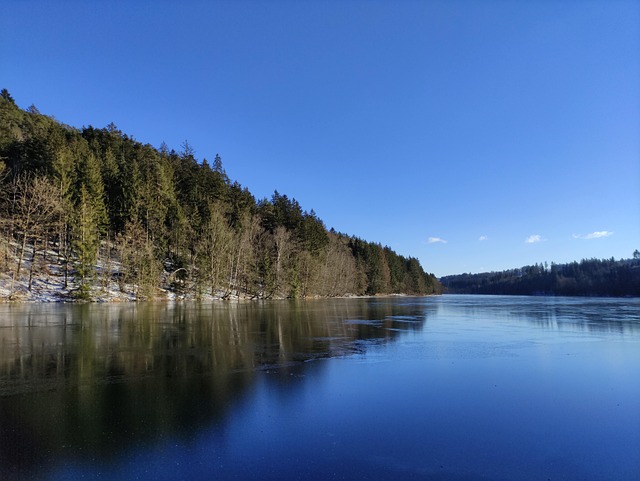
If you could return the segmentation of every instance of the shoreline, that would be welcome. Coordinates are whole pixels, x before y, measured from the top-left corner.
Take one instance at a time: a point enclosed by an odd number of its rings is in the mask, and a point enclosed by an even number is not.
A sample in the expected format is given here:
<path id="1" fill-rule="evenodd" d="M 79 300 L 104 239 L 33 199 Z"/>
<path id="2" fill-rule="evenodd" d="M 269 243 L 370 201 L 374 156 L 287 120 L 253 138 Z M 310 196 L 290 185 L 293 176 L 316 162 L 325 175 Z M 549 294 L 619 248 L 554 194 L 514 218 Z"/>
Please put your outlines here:
<path id="1" fill-rule="evenodd" d="M 285 297 L 263 297 L 248 295 L 240 295 L 214 296 L 210 294 L 201 294 L 191 293 L 181 294 L 168 289 L 156 288 L 156 295 L 149 297 L 142 297 L 137 295 L 137 285 L 125 285 L 123 290 L 114 281 L 106 286 L 93 286 L 90 290 L 90 299 L 81 299 L 74 297 L 74 292 L 79 289 L 75 282 L 70 282 L 67 288 L 63 288 L 63 282 L 54 276 L 43 278 L 39 277 L 32 280 L 32 289 L 28 290 L 28 284 L 23 280 L 15 282 L 13 292 L 9 292 L 11 280 L 4 274 L 0 284 L 0 304 L 46 304 L 50 303 L 69 304 L 85 304 L 163 302 L 241 302 L 293 300 L 346 299 L 386 298 L 399 297 L 422 297 L 433 296 L 438 294 L 426 294 L 422 295 L 402 293 L 396 293 L 365 295 L 348 294 L 337 296 L 323 296 L 317 295 L 299 298 Z"/>

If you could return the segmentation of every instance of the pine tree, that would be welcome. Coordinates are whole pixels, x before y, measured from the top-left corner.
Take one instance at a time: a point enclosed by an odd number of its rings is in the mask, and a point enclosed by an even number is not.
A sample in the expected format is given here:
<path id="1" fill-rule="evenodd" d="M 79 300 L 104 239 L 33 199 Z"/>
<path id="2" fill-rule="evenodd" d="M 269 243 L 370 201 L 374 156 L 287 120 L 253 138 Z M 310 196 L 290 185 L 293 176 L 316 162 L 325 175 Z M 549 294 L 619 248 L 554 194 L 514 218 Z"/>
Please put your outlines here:
<path id="1" fill-rule="evenodd" d="M 81 299 L 90 299 L 90 286 L 95 274 L 95 268 L 100 240 L 100 222 L 102 212 L 95 198 L 91 195 L 86 187 L 81 185 L 79 197 L 76 202 L 72 225 L 72 245 L 75 256 L 75 261 L 79 284 L 77 296 Z"/>
<path id="2" fill-rule="evenodd" d="M 9 102 L 14 105 L 15 105 L 15 101 L 10 94 L 6 88 L 2 88 L 4 89 L 0 90 L 0 98 L 1 98 Z"/>
<path id="3" fill-rule="evenodd" d="M 58 149 L 56 153 L 52 168 L 53 172 L 54 183 L 57 189 L 58 201 L 61 206 L 61 212 L 58 236 L 58 257 L 62 261 L 64 268 L 64 288 L 68 288 L 69 270 L 71 259 L 70 229 L 74 203 L 72 197 L 72 188 L 74 184 L 75 170 L 73 155 L 69 148 L 66 144 L 62 144 Z"/>
<path id="4" fill-rule="evenodd" d="M 74 212 L 71 228 L 72 245 L 79 282 L 78 297 L 85 299 L 89 299 L 90 284 L 93 279 L 100 241 L 100 236 L 104 229 L 107 219 L 106 209 L 104 203 L 104 188 L 99 165 L 95 156 L 89 149 L 85 139 L 80 139 L 72 144 L 72 150 L 75 162 L 74 191 Z"/>

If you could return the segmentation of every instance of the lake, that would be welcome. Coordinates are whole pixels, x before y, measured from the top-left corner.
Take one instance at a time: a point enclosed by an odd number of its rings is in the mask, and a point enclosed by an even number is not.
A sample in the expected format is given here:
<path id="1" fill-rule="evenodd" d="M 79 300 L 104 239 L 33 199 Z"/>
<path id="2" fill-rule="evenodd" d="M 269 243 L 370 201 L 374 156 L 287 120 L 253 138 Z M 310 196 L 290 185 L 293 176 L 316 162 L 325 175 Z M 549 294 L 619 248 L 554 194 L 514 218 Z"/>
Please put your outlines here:
<path id="1" fill-rule="evenodd" d="M 0 479 L 218 480 L 235 479 L 284 480 L 629 480 L 640 479 L 640 299 L 522 297 L 446 295 L 442 296 L 227 303 L 153 303 L 102 305 L 0 304 Z"/>

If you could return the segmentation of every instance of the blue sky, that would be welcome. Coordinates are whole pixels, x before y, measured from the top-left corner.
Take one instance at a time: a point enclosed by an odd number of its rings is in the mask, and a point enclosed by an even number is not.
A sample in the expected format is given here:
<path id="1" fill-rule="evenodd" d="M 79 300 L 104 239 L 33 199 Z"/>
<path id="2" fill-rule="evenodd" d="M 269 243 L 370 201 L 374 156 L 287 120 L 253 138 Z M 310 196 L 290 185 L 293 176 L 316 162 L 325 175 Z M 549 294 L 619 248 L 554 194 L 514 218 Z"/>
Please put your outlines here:
<path id="1" fill-rule="evenodd" d="M 228 174 L 259 198 L 270 197 L 274 190 L 297 199 L 305 210 L 314 209 L 330 228 L 384 244 L 404 255 L 418 257 L 425 269 L 438 275 L 504 269 L 539 262 L 564 262 L 586 258 L 630 257 L 634 249 L 640 249 L 640 1 L 336 1 L 51 1 L 1 0 L 0 31 L 0 87 L 8 89 L 20 107 L 34 106 L 68 125 L 104 127 L 111 122 L 138 140 L 158 147 L 163 141 L 178 151 L 186 139 L 201 160 L 220 154 Z"/>

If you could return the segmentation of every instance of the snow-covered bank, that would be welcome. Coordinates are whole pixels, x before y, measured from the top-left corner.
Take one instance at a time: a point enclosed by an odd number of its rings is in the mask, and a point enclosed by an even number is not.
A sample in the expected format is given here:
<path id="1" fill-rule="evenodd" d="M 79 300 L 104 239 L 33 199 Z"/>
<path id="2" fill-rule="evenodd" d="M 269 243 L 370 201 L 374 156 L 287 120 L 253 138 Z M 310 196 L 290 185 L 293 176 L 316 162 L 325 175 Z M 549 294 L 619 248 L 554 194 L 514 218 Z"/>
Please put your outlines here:
<path id="1" fill-rule="evenodd" d="M 74 302 L 77 298 L 75 294 L 77 287 L 76 283 L 70 280 L 67 287 L 64 286 L 64 276 L 51 274 L 34 276 L 31 283 L 31 289 L 29 289 L 29 281 L 22 276 L 14 282 L 12 287 L 12 277 L 2 272 L 0 276 L 0 302 Z M 115 302 L 136 300 L 134 286 L 121 291 L 115 283 L 102 287 L 94 285 L 90 291 L 91 300 L 97 302 Z"/>
<path id="2" fill-rule="evenodd" d="M 235 292 L 230 293 L 220 290 L 215 294 L 199 292 L 196 286 L 176 283 L 173 275 L 164 272 L 159 283 L 160 287 L 154 288 L 151 294 L 143 295 L 139 286 L 124 281 L 124 270 L 118 257 L 110 257 L 105 261 L 106 256 L 100 257 L 94 268 L 95 274 L 84 296 L 79 296 L 79 284 L 74 271 L 70 270 L 67 274 L 67 281 L 65 287 L 65 274 L 63 264 L 54 250 L 48 250 L 45 257 L 40 250 L 34 260 L 33 245 L 27 244 L 19 275 L 15 275 L 18 263 L 17 251 L 19 247 L 15 241 L 8 244 L 1 238 L 2 244 L 0 251 L 0 302 L 33 302 L 37 303 L 64 302 L 126 302 L 152 300 L 181 301 L 195 300 L 208 301 L 222 300 L 233 301 L 262 299 L 262 297 Z M 366 295 L 346 294 L 343 298 L 372 297 Z M 405 294 L 389 294 L 393 296 L 401 296 Z M 323 296 L 310 296 L 310 298 L 319 298 Z"/>
<path id="3" fill-rule="evenodd" d="M 19 275 L 15 277 L 15 270 L 18 263 L 17 255 L 11 253 L 18 251 L 15 242 L 11 242 L 7 248 L 3 249 L 3 255 L 0 274 L 0 302 L 77 302 L 79 286 L 72 272 L 68 273 L 66 288 L 64 270 L 54 251 L 48 251 L 44 259 L 39 251 L 36 259 L 32 260 L 33 245 L 26 245 L 28 255 L 24 256 Z M 121 266 L 119 262 L 111 262 L 107 270 L 100 260 L 95 267 L 96 276 L 89 289 L 89 302 L 127 302 L 139 300 L 137 286 L 116 281 L 120 277 Z M 157 299 L 175 299 L 175 294 L 158 288 Z"/>
<path id="4" fill-rule="evenodd" d="M 212 301 L 220 300 L 235 301 L 257 299 L 253 296 L 239 295 L 230 295 L 224 296 L 222 292 L 216 296 L 210 294 L 180 293 L 173 292 L 169 289 L 156 289 L 152 297 L 142 297 L 137 295 L 138 287 L 130 284 L 123 284 L 112 281 L 102 285 L 96 281 L 92 286 L 89 292 L 89 300 L 79 300 L 76 295 L 78 287 L 75 281 L 69 279 L 68 286 L 64 288 L 64 275 L 60 273 L 39 274 L 33 277 L 29 290 L 28 274 L 13 283 L 13 289 L 11 289 L 12 277 L 3 271 L 0 275 L 0 302 L 23 302 L 46 303 L 75 302 L 91 302 L 104 303 L 131 302 L 145 300 L 187 301 L 191 300 Z M 345 295 L 344 298 L 355 298 L 378 297 L 374 296 Z M 405 296 L 405 294 L 392 294 L 389 296 Z"/>

